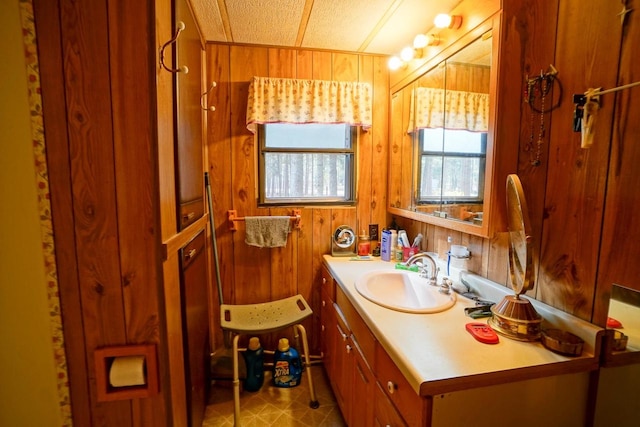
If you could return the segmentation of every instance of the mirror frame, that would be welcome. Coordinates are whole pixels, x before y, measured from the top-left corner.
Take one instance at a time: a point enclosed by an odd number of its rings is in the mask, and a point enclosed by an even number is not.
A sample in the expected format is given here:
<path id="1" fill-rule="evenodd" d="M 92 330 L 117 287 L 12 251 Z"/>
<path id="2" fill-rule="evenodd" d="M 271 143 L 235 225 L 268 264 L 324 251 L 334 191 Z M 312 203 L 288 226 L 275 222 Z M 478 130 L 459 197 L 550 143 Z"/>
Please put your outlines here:
<path id="1" fill-rule="evenodd" d="M 390 214 L 482 237 L 489 237 L 496 226 L 492 224 L 493 218 L 496 216 L 494 210 L 499 209 L 499 205 L 495 202 L 494 174 L 495 164 L 495 151 L 494 142 L 498 100 L 497 91 L 498 72 L 500 51 L 499 42 L 501 38 L 500 29 L 500 13 L 491 17 L 444 48 L 437 54 L 428 60 L 422 65 L 401 78 L 390 87 L 390 100 L 403 89 L 410 86 L 423 75 L 453 55 L 479 38 L 488 31 L 492 31 L 492 49 L 490 83 L 490 96 L 489 106 L 490 110 L 489 127 L 487 137 L 487 151 L 485 169 L 485 177 L 483 217 L 482 225 L 476 225 L 461 221 L 438 217 L 397 207 L 391 205 L 392 200 L 391 194 L 392 186 L 388 184 L 388 202 L 387 209 Z M 393 141 L 393 130 L 391 125 L 393 121 L 391 116 L 392 108 L 389 108 L 389 142 Z M 412 177 L 411 198 L 415 197 L 415 177 Z M 391 179 L 392 163 L 392 156 L 389 155 L 389 183 Z"/>
<path id="2" fill-rule="evenodd" d="M 507 178 L 506 186 L 508 219 L 509 245 L 509 270 L 511 281 L 511 286 L 517 296 L 523 294 L 534 287 L 534 276 L 532 234 L 530 221 L 528 207 L 521 182 L 517 174 L 509 174 Z"/>

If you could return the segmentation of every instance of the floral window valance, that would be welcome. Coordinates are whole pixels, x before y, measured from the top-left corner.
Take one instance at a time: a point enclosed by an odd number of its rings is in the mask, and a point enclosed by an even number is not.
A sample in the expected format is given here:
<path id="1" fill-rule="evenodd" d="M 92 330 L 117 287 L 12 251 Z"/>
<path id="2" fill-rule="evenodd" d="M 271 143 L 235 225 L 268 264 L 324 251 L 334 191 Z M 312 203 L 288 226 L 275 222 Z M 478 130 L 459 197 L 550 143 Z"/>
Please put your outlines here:
<path id="1" fill-rule="evenodd" d="M 484 132 L 488 131 L 489 115 L 489 94 L 484 93 L 470 92 L 421 87 L 415 89 L 411 100 L 409 133 L 419 129 L 430 128 L 443 128 L 453 130 L 466 130 L 476 132 Z"/>
<path id="2" fill-rule="evenodd" d="M 365 130 L 371 127 L 372 121 L 371 105 L 372 101 L 371 86 L 367 83 L 315 80 L 254 77 L 249 87 L 246 122 L 249 130 L 255 134 L 256 124 L 273 123 L 346 123 L 356 126 L 361 126 Z"/>

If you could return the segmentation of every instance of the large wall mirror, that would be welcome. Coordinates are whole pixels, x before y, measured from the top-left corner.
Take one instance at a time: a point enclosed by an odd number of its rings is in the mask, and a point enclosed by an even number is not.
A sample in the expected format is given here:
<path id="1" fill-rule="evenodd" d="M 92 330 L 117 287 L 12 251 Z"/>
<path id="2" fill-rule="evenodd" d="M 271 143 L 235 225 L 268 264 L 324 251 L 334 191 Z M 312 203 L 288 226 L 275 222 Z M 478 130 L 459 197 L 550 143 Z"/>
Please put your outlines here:
<path id="1" fill-rule="evenodd" d="M 492 72 L 492 42 L 491 31 L 486 31 L 447 58 L 438 62 L 417 78 L 392 93 L 391 102 L 391 137 L 389 188 L 389 209 L 391 213 L 479 235 L 487 235 L 486 221 L 489 196 L 487 170 L 491 163 L 491 110 L 493 106 L 490 95 Z"/>

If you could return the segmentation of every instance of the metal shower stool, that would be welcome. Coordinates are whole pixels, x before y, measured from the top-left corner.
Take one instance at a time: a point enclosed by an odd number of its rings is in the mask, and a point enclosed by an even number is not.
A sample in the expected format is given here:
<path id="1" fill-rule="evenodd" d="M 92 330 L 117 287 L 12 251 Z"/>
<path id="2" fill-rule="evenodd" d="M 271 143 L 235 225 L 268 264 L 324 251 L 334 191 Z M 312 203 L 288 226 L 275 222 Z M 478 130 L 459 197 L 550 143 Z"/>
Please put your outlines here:
<path id="1" fill-rule="evenodd" d="M 299 294 L 294 296 L 266 303 L 239 305 L 222 304 L 220 312 L 222 329 L 233 333 L 233 378 L 234 400 L 234 418 L 236 427 L 240 425 L 240 386 L 238 364 L 239 360 L 238 353 L 238 345 L 239 337 L 244 334 L 261 334 L 273 332 L 292 326 L 298 329 L 302 338 L 303 349 L 310 394 L 310 407 L 314 409 L 319 408 L 319 403 L 316 397 L 313 385 L 312 376 L 310 371 L 311 365 L 306 331 L 301 322 L 308 317 L 312 315 L 312 311 L 304 298 Z"/>

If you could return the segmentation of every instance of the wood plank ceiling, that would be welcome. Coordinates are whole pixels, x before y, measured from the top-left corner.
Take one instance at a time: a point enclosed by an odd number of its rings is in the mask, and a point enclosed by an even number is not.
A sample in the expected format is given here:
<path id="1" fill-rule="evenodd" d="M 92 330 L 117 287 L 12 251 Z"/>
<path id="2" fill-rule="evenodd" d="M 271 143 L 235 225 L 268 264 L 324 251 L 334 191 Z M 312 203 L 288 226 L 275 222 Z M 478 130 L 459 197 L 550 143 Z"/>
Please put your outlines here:
<path id="1" fill-rule="evenodd" d="M 450 12 L 461 0 L 190 0 L 206 41 L 307 48 L 392 55 L 398 54 L 402 48 L 411 44 L 416 34 L 426 33 L 433 28 L 433 18 L 439 13 Z"/>

